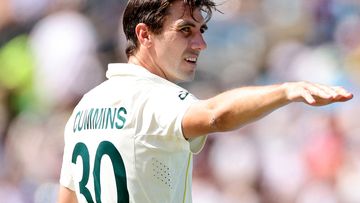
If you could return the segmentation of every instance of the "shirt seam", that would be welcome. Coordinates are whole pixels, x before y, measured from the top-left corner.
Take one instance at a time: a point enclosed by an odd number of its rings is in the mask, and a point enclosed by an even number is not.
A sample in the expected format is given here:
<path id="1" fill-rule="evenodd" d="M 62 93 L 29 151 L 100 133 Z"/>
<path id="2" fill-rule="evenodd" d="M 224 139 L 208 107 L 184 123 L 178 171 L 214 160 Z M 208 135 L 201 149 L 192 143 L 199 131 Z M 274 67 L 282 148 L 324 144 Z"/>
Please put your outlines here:
<path id="1" fill-rule="evenodd" d="M 188 181 L 189 171 L 191 160 L 190 162 L 191 158 L 191 153 L 189 153 L 188 162 L 186 171 L 185 182 L 184 192 L 183 199 L 183 203 L 185 203 L 186 200 L 187 190 Z"/>

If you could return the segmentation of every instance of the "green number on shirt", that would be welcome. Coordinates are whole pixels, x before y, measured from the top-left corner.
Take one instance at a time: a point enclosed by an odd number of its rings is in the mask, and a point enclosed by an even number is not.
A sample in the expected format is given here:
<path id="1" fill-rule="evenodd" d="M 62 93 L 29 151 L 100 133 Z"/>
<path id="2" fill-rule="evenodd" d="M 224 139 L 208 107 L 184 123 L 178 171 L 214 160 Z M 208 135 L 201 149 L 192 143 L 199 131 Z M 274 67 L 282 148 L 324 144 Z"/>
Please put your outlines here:
<path id="1" fill-rule="evenodd" d="M 95 197 L 97 203 L 101 203 L 101 193 L 100 176 L 101 160 L 104 155 L 108 155 L 112 163 L 116 182 L 118 203 L 122 203 L 129 202 L 129 197 L 127 189 L 126 180 L 126 173 L 123 161 L 120 154 L 116 148 L 112 143 L 107 141 L 104 141 L 100 143 L 96 152 L 95 159 L 93 174 L 94 179 Z M 82 157 L 83 165 L 83 173 L 81 181 L 79 183 L 79 189 L 81 194 L 83 194 L 87 201 L 87 202 L 92 203 L 94 202 L 90 192 L 86 186 L 88 182 L 89 176 L 90 165 L 89 160 L 89 153 L 88 149 L 84 143 L 77 143 L 74 149 L 72 156 L 72 163 L 76 164 L 78 156 Z"/>
<path id="2" fill-rule="evenodd" d="M 90 192 L 86 187 L 89 177 L 89 168 L 90 170 L 89 161 L 89 154 L 88 149 L 84 143 L 77 143 L 74 149 L 72 156 L 72 163 L 76 163 L 77 161 L 78 156 L 81 156 L 83 163 L 83 175 L 81 180 L 79 183 L 79 189 L 81 194 L 83 194 L 87 201 L 87 202 L 91 203 L 95 202 L 92 199 Z"/>

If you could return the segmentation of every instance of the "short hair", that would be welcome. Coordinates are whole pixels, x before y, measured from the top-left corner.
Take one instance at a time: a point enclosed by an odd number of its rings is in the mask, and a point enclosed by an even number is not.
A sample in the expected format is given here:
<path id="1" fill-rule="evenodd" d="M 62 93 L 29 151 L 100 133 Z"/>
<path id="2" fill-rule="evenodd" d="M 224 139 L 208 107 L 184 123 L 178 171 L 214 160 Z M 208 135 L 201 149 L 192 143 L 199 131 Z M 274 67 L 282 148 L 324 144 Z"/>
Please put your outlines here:
<path id="1" fill-rule="evenodd" d="M 156 34 L 161 34 L 166 15 L 169 15 L 168 11 L 172 3 L 179 0 L 129 0 L 123 15 L 123 29 L 126 37 L 127 43 L 125 52 L 128 57 L 135 54 L 139 46 L 137 37 L 135 31 L 136 26 L 140 23 L 144 23 L 149 27 L 150 31 Z M 193 15 L 194 10 L 198 8 L 206 14 L 205 21 L 209 21 L 212 15 L 212 10 L 216 10 L 216 4 L 211 0 L 181 0 L 182 2 L 189 7 L 191 16 L 195 19 Z"/>

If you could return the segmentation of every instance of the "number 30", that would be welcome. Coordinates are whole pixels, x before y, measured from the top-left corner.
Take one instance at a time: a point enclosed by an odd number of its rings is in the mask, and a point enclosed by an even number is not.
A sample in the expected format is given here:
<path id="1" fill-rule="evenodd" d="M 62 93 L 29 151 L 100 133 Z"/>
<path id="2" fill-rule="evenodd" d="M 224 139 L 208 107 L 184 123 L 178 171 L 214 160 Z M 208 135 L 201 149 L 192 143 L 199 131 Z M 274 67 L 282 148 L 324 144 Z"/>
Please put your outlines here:
<path id="1" fill-rule="evenodd" d="M 95 193 L 96 202 L 101 203 L 101 195 L 100 174 L 100 170 L 101 160 L 104 155 L 108 155 L 112 163 L 113 167 L 114 174 L 116 182 L 117 194 L 118 203 L 129 203 L 129 198 L 126 181 L 126 173 L 124 165 L 122 158 L 120 154 L 116 148 L 110 141 L 104 141 L 99 144 L 95 157 L 93 173 Z M 72 163 L 76 164 L 78 156 L 82 157 L 83 165 L 83 173 L 81 181 L 79 183 L 79 189 L 81 194 L 83 194 L 86 199 L 88 203 L 94 203 L 93 199 L 90 192 L 86 186 L 88 182 L 89 176 L 90 167 L 89 158 L 89 152 L 87 146 L 83 143 L 80 142 L 75 145 L 74 150 L 72 156 Z"/>

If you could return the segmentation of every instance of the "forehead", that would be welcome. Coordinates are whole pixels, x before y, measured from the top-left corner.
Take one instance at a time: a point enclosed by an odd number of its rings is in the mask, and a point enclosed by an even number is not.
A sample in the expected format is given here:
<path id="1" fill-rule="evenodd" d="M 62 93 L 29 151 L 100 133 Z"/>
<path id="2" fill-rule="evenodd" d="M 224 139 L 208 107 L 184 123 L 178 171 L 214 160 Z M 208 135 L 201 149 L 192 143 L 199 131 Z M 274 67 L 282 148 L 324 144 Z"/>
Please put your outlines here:
<path id="1" fill-rule="evenodd" d="M 195 8 L 191 17 L 191 14 L 189 6 L 185 5 L 183 1 L 174 1 L 169 8 L 169 13 L 167 17 L 167 20 L 171 22 L 175 22 L 181 20 L 187 20 L 192 21 L 197 24 L 205 24 L 204 20 L 205 21 L 203 16 L 202 16 L 200 8 Z M 194 19 L 195 17 L 195 21 Z"/>

